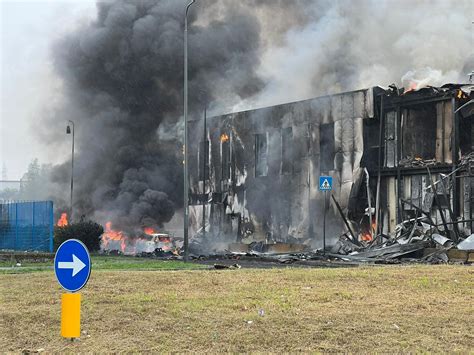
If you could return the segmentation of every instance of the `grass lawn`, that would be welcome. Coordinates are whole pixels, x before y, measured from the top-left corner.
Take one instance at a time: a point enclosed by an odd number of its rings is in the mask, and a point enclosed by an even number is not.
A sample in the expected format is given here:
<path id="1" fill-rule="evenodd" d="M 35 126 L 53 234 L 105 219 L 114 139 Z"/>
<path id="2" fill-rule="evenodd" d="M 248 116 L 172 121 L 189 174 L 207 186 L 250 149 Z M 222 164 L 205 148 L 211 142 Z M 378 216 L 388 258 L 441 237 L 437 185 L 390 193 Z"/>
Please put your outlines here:
<path id="1" fill-rule="evenodd" d="M 160 260 L 149 258 L 114 256 L 91 255 L 92 267 L 94 271 L 97 270 L 170 270 L 197 269 L 208 268 L 207 266 L 190 263 L 187 264 L 180 261 L 168 260 Z M 5 260 L 0 262 L 0 274 L 10 274 L 25 273 L 41 271 L 51 271 L 54 265 L 54 261 L 50 260 L 38 262 L 24 260 L 19 267 L 12 267 L 12 262 L 9 260 Z"/>
<path id="2" fill-rule="evenodd" d="M 56 281 L 52 271 L 0 275 L 0 350 L 8 352 L 35 351 L 42 348 L 47 352 L 89 352 L 146 351 L 277 352 L 307 351 L 326 352 L 474 352 L 474 268 L 469 266 L 388 266 L 328 269 L 269 269 L 146 271 L 93 270 L 89 283 L 82 291 L 82 337 L 74 342 L 60 337 L 60 296 L 63 291 Z"/>

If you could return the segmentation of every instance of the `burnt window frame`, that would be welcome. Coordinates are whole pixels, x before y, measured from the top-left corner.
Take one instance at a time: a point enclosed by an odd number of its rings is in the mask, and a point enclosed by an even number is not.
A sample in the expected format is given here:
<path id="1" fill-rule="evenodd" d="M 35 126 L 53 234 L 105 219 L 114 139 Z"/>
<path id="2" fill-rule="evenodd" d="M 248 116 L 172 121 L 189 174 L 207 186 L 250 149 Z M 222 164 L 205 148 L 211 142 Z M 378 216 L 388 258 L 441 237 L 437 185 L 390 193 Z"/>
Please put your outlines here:
<path id="1" fill-rule="evenodd" d="M 232 150 L 230 136 L 228 136 L 228 139 L 224 141 L 221 138 L 221 180 L 225 181 L 231 179 L 231 175 L 232 155 Z M 226 159 L 223 157 L 227 157 Z"/>
<path id="2" fill-rule="evenodd" d="M 293 162 L 294 158 L 294 144 L 293 127 L 286 127 L 281 129 L 281 160 L 280 175 L 288 175 L 293 174 L 294 170 L 294 166 Z"/>
<path id="3" fill-rule="evenodd" d="M 261 133 L 255 134 L 254 138 L 255 150 L 255 177 L 263 177 L 268 176 L 268 135 L 266 131 L 265 133 Z M 264 137 L 265 153 L 260 153 L 262 149 L 258 147 L 260 147 L 260 137 Z M 259 166 L 260 168 L 261 164 L 264 164 L 264 171 L 260 171 Z M 259 162 L 262 161 L 262 163 Z"/>
<path id="4" fill-rule="evenodd" d="M 209 148 L 210 150 L 209 140 L 202 140 L 199 142 L 198 157 L 198 180 L 201 181 L 208 180 L 209 176 L 209 167 L 210 163 Z M 203 164 L 203 160 L 205 160 L 205 164 Z M 203 154 L 205 154 L 205 159 L 203 155 Z"/>
<path id="5" fill-rule="evenodd" d="M 319 132 L 320 136 L 319 143 L 319 148 L 320 172 L 328 172 L 334 170 L 334 162 L 336 154 L 334 134 L 335 129 L 333 121 L 329 123 L 321 124 L 319 126 Z M 323 148 L 329 146 L 329 149 Z"/>

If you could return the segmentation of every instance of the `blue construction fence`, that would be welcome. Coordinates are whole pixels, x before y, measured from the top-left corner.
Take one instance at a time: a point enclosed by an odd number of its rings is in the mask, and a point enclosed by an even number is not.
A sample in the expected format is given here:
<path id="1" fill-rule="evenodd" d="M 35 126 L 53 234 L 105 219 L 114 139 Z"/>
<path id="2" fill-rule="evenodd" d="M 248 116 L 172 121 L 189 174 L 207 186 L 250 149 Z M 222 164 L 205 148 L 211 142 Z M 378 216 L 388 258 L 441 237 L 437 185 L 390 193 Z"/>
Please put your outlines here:
<path id="1" fill-rule="evenodd" d="M 28 251 L 40 251 L 53 252 L 53 235 L 54 231 L 53 208 L 53 201 L 13 201 L 11 202 L 0 202 L 0 249 Z"/>

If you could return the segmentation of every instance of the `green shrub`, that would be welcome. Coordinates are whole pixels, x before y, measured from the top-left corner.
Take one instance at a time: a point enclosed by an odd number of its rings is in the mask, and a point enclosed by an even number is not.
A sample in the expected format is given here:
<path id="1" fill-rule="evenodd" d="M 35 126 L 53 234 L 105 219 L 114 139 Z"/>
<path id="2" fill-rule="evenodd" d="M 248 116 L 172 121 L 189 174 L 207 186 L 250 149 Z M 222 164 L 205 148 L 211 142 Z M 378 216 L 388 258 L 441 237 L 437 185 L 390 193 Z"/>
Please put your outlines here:
<path id="1" fill-rule="evenodd" d="M 99 224 L 92 221 L 86 221 L 82 220 L 79 222 L 70 224 L 62 227 L 56 226 L 54 230 L 54 242 L 55 250 L 65 241 L 69 239 L 77 239 L 81 241 L 85 244 L 89 251 L 96 251 L 100 250 L 100 246 L 101 236 L 104 231 L 103 227 Z"/>

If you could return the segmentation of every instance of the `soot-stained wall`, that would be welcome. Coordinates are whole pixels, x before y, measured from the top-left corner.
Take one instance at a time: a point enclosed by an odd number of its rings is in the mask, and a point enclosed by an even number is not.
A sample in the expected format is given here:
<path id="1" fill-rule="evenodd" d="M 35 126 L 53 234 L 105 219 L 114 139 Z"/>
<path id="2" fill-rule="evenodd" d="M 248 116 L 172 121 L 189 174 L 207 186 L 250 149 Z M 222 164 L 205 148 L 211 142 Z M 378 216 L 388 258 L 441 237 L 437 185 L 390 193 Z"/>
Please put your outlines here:
<path id="1" fill-rule="evenodd" d="M 322 193 L 318 191 L 319 175 L 324 174 L 332 176 L 334 182 L 333 193 L 343 209 L 347 207 L 355 174 L 360 174 L 360 164 L 364 149 L 363 136 L 363 120 L 374 118 L 373 88 L 357 91 L 209 118 L 204 128 L 204 117 L 190 122 L 189 150 L 191 203 L 190 210 L 191 237 L 200 234 L 205 223 L 207 238 L 213 238 L 215 242 L 262 241 L 308 242 L 317 247 L 322 244 L 321 229 L 324 202 Z M 343 230 L 343 225 L 331 201 L 328 205 L 328 218 L 337 223 L 328 223 L 328 235 L 339 235 Z M 205 135 L 210 144 L 203 144 Z"/>

